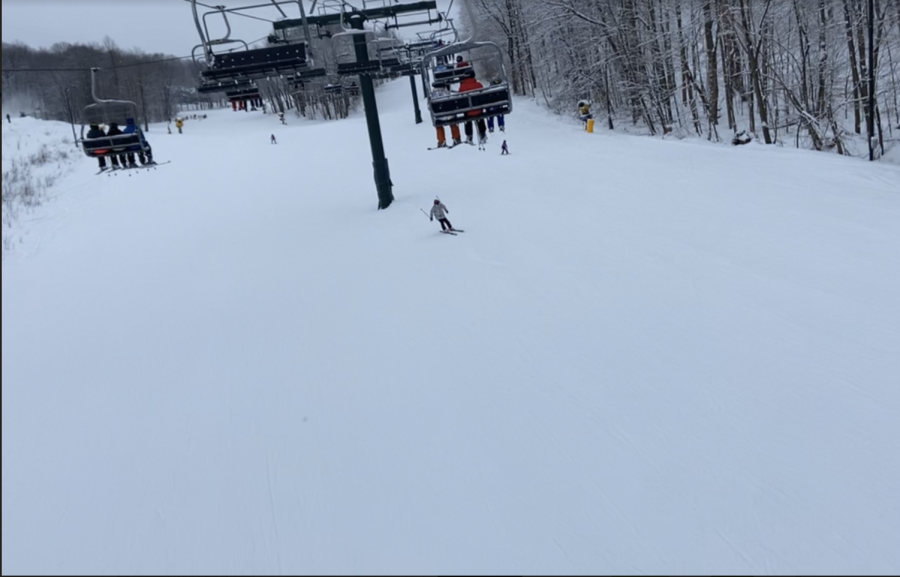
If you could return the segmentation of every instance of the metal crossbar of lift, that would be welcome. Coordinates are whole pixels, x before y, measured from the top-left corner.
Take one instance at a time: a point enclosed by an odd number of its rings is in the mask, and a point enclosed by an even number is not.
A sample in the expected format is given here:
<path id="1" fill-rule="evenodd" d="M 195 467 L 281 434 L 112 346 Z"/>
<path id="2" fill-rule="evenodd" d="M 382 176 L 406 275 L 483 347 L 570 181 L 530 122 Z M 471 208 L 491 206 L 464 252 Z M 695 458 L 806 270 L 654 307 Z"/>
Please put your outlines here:
<path id="1" fill-rule="evenodd" d="M 201 84 L 198 88 L 198 93 L 218 93 L 223 92 L 227 93 L 254 90 L 259 91 L 255 82 L 246 78 L 239 78 L 237 79 L 231 79 L 224 81 L 214 81 L 201 79 Z"/>
<path id="2" fill-rule="evenodd" d="M 229 91 L 224 94 L 230 99 L 245 99 L 260 98 L 261 95 L 259 89 L 255 87 L 239 90 Z"/>
<path id="3" fill-rule="evenodd" d="M 318 14 L 306 17 L 307 25 L 323 28 L 339 24 L 348 31 L 347 19 L 353 15 L 360 15 L 369 20 L 381 20 L 394 18 L 395 24 L 386 24 L 384 28 L 397 28 L 407 26 L 440 23 L 444 18 L 437 10 L 437 4 L 435 0 L 421 0 L 413 2 L 399 2 L 395 0 L 383 0 L 363 2 L 363 9 L 357 9 L 342 0 L 325 0 L 319 5 L 320 9 Z M 286 19 L 272 23 L 275 31 L 300 27 L 304 24 L 298 19 Z M 425 21 L 407 22 L 399 22 L 398 17 L 418 14 L 428 14 Z"/>
<path id="4" fill-rule="evenodd" d="M 512 110 L 508 89 L 502 86 L 491 86 L 483 89 L 470 91 L 459 94 L 452 94 L 448 96 L 432 97 L 429 103 L 429 107 L 435 127 L 445 126 L 475 120 L 509 114 Z"/>
<path id="5" fill-rule="evenodd" d="M 105 136 L 97 138 L 84 138 L 82 141 L 82 148 L 86 155 L 93 158 L 119 156 L 123 154 L 132 153 L 140 151 L 147 152 L 147 148 L 145 147 L 139 134 L 135 133 L 111 136 Z"/>
<path id="6" fill-rule="evenodd" d="M 305 45 L 300 44 L 294 45 L 283 45 L 214 55 L 212 67 L 202 72 L 202 77 L 211 80 L 224 80 L 241 78 L 254 79 L 259 79 L 290 72 L 299 72 L 308 68 L 306 57 Z"/>

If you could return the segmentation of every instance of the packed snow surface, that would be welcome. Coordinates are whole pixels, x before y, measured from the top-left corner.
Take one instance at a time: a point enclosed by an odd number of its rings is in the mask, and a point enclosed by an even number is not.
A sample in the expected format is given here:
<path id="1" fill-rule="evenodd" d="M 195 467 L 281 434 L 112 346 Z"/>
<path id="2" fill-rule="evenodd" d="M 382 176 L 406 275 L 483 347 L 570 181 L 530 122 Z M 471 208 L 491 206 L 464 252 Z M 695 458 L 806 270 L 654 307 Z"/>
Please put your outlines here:
<path id="1" fill-rule="evenodd" d="M 900 573 L 900 167 L 758 144 L 738 147 L 620 135 L 600 128 L 592 135 L 522 99 L 482 153 L 474 145 L 436 151 L 433 127 L 415 123 L 408 81 L 403 79 L 378 89 L 378 105 L 396 201 L 378 212 L 364 115 L 331 122 L 222 110 L 185 122 L 184 135 L 153 124 L 148 135 L 160 168 L 96 176 L 97 163 L 84 157 L 52 186 L 53 200 L 21 217 L 16 246 L 4 255 L 2 277 L 2 573 Z M 459 235 L 444 235 L 424 214 L 439 195 Z M 4 160 L 17 125 L 4 129 Z M 69 125 L 46 123 L 55 140 Z M 499 156 L 505 138 L 512 154 Z"/>

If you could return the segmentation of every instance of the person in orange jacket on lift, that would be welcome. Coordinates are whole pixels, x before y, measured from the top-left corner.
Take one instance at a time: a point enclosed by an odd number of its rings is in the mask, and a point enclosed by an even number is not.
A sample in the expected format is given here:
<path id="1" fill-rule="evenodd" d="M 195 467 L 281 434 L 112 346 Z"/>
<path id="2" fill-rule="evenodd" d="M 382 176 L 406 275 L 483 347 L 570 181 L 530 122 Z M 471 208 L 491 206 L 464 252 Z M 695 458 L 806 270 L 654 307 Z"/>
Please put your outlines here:
<path id="1" fill-rule="evenodd" d="M 459 86 L 458 92 L 462 93 L 483 88 L 483 86 L 480 82 L 476 80 L 474 70 L 469 70 L 466 74 Z M 472 122 L 468 120 L 465 123 L 466 142 L 473 144 L 473 129 Z M 467 116 L 479 116 L 482 112 L 478 110 L 472 110 L 467 113 Z"/>

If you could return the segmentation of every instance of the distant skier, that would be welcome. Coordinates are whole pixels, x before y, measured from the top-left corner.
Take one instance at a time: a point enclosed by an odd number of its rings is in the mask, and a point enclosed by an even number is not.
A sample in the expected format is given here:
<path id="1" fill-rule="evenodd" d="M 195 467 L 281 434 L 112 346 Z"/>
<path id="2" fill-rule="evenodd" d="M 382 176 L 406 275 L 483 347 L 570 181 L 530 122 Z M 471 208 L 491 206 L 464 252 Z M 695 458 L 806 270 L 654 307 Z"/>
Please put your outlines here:
<path id="1" fill-rule="evenodd" d="M 273 144 L 277 144 L 276 138 L 274 134 L 272 134 L 270 138 L 270 143 Z"/>
<path id="2" fill-rule="evenodd" d="M 506 140 L 505 139 L 502 143 L 501 148 L 501 155 L 508 155 L 509 153 Z"/>
<path id="3" fill-rule="evenodd" d="M 439 199 L 435 199 L 430 214 L 430 219 L 432 222 L 436 216 L 443 229 L 441 230 L 447 230 L 452 231 L 453 229 L 452 225 L 446 217 L 449 212 L 447 208 Z"/>
<path id="4" fill-rule="evenodd" d="M 6 116 L 7 122 L 11 124 L 11 118 L 9 114 L 7 112 Z"/>
<path id="5" fill-rule="evenodd" d="M 278 115 L 279 119 L 282 124 L 286 124 L 285 119 L 284 112 L 279 112 Z"/>

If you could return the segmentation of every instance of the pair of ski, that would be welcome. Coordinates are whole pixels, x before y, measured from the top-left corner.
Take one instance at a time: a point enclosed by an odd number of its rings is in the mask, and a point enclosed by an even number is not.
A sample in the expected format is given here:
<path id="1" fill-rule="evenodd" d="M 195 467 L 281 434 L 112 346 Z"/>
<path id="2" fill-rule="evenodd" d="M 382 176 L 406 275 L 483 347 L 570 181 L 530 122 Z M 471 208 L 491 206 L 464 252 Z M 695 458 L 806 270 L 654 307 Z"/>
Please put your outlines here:
<path id="1" fill-rule="evenodd" d="M 464 230 L 460 229 L 451 229 L 449 230 L 442 230 L 439 232 L 446 234 L 454 235 L 455 237 L 458 233 L 462 232 L 466 232 Z"/>
<path id="2" fill-rule="evenodd" d="M 94 174 L 99 175 L 105 173 L 109 174 L 111 173 L 123 171 L 145 169 L 152 169 L 162 165 L 170 163 L 172 161 L 164 161 L 162 162 L 155 162 L 152 164 L 143 165 L 127 167 L 109 168 L 104 168 L 100 170 Z"/>
<path id="3" fill-rule="evenodd" d="M 450 146 L 428 147 L 427 150 L 446 149 L 448 150 L 454 148 L 463 144 L 467 144 L 475 146 L 475 143 L 466 141 L 451 145 Z"/>

